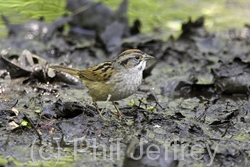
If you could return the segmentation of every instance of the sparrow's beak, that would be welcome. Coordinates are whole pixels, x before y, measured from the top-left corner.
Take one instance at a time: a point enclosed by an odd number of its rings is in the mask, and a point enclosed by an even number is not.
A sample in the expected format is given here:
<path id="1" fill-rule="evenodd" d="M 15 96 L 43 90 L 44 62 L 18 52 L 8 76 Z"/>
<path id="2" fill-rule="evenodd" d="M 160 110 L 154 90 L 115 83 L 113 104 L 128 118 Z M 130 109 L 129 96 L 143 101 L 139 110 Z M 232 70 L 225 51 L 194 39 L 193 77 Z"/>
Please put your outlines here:
<path id="1" fill-rule="evenodd" d="M 142 59 L 146 61 L 147 60 L 154 59 L 154 57 L 146 54 L 143 54 L 143 58 Z"/>

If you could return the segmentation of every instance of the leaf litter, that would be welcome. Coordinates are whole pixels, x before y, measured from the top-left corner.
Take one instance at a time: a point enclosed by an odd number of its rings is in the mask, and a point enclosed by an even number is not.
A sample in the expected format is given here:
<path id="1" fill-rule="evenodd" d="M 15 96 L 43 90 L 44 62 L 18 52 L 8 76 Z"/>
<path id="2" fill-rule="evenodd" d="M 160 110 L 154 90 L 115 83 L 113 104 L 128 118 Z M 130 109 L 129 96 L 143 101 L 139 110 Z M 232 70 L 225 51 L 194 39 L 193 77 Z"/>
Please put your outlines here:
<path id="1" fill-rule="evenodd" d="M 50 25 L 41 19 L 19 25 L 11 24 L 6 16 L 2 16 L 9 31 L 9 37 L 0 41 L 1 56 L 0 65 L 0 142 L 1 156 L 6 160 L 4 164 L 20 163 L 31 167 L 35 163 L 48 163 L 78 166 L 95 166 L 99 164 L 106 166 L 194 166 L 202 165 L 223 166 L 249 166 L 249 106 L 249 69 L 250 57 L 249 36 L 230 36 L 234 31 L 227 31 L 228 37 L 224 37 L 215 33 L 207 32 L 204 23 L 205 18 L 201 17 L 194 21 L 190 17 L 182 26 L 182 32 L 176 40 L 170 36 L 168 40 L 160 38 L 159 31 L 152 35 L 140 34 L 141 20 L 135 20 L 133 26 L 129 28 L 127 13 L 128 1 L 124 0 L 115 12 L 100 3 L 73 0 L 67 2 L 67 9 L 72 11 L 73 15 L 63 16 Z M 119 101 L 119 108 L 124 115 L 120 120 L 114 113 L 114 108 L 108 103 L 101 103 L 100 107 L 108 121 L 102 120 L 91 103 L 91 99 L 86 88 L 76 79 L 68 75 L 49 70 L 48 65 L 57 64 L 83 69 L 112 58 L 122 51 L 130 48 L 137 48 L 155 57 L 156 61 L 149 63 L 144 75 L 144 81 L 137 93 L 126 99 Z M 153 161 L 144 156 L 139 160 L 131 160 L 131 155 L 139 155 L 138 149 L 142 146 L 143 150 L 157 151 L 156 147 L 149 147 L 151 143 L 160 147 L 159 158 Z M 65 36 L 64 29 L 65 24 L 70 25 L 70 32 Z M 192 154 L 194 147 L 200 147 L 195 158 Z M 164 155 L 166 148 L 169 153 L 166 160 Z M 38 31 L 30 28 L 35 25 L 39 27 Z M 250 31 L 246 25 L 242 31 Z M 79 11 L 75 10 L 80 6 L 84 7 Z M 178 155 L 173 158 L 175 151 Z"/>

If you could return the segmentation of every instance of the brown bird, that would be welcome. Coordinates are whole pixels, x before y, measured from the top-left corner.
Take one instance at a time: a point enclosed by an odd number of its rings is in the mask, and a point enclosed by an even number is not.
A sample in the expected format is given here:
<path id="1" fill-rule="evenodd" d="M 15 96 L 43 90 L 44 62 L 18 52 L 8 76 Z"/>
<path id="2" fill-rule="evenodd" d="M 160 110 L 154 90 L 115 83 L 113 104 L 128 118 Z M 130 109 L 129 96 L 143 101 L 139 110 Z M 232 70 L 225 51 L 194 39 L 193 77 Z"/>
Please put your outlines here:
<path id="1" fill-rule="evenodd" d="M 102 118 L 103 117 L 97 105 L 96 101 L 107 101 L 105 100 L 112 101 L 120 117 L 121 113 L 115 104 L 114 101 L 120 100 L 128 97 L 136 92 L 141 84 L 142 80 L 142 75 L 146 65 L 146 61 L 155 58 L 148 55 L 140 50 L 136 49 L 131 49 L 125 51 L 121 53 L 111 61 L 104 62 L 92 67 L 82 70 L 75 69 L 59 66 L 50 66 L 50 68 L 64 72 L 68 73 L 80 79 L 84 85 L 88 88 L 89 92 L 95 106 L 96 106 L 97 110 Z"/>

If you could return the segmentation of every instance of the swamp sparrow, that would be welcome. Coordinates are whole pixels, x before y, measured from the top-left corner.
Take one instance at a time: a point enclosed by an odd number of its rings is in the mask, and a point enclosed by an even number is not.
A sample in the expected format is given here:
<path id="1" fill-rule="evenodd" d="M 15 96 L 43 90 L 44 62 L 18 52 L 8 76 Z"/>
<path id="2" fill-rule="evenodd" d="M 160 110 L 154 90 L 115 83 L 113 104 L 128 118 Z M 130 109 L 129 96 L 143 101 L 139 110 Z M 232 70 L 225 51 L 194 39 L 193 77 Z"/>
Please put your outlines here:
<path id="1" fill-rule="evenodd" d="M 50 68 L 64 72 L 68 73 L 80 79 L 82 82 L 88 89 L 94 103 L 101 117 L 103 118 L 101 113 L 98 108 L 96 101 L 112 101 L 113 104 L 118 112 L 120 117 L 121 113 L 115 104 L 114 101 L 120 100 L 125 98 L 131 95 L 136 92 L 142 81 L 142 75 L 146 65 L 146 61 L 155 58 L 148 55 L 140 50 L 136 49 L 131 49 L 125 51 L 121 53 L 111 61 L 104 62 L 92 67 L 88 68 L 84 70 L 80 70 L 59 66 L 50 66 Z"/>

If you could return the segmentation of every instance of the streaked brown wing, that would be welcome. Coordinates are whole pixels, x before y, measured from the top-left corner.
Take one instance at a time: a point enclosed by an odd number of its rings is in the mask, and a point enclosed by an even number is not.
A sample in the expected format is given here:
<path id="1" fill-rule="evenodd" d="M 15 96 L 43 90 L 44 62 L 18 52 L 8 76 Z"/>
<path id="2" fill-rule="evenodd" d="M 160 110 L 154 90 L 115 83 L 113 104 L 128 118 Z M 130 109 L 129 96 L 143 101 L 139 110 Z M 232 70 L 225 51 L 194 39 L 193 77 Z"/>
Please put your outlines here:
<path id="1" fill-rule="evenodd" d="M 89 68 L 85 70 L 83 70 L 79 72 L 79 76 L 80 78 L 84 78 L 91 81 L 95 81 L 104 82 L 108 80 L 115 72 L 113 67 L 112 66 L 112 62 L 108 61 Z"/>

